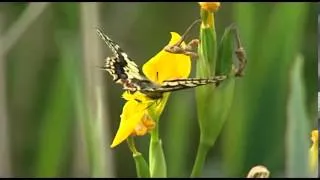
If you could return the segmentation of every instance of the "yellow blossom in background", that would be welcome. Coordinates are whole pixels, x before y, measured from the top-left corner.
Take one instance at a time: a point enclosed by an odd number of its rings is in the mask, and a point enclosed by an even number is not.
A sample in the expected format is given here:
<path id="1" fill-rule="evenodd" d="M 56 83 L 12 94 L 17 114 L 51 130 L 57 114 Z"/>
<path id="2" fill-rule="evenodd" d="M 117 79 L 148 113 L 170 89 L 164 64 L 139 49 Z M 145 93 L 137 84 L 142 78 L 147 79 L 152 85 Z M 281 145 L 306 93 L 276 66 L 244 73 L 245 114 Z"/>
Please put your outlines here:
<path id="1" fill-rule="evenodd" d="M 115 147 L 125 140 L 131 135 L 142 136 L 153 130 L 156 125 L 156 123 L 149 114 L 148 110 L 152 105 L 158 117 L 162 112 L 170 93 L 163 94 L 167 98 L 156 99 L 158 100 L 151 99 L 142 93 L 138 92 L 131 94 L 125 91 L 122 96 L 127 101 L 124 106 L 122 113 L 120 117 L 121 118 L 119 127 L 115 137 L 110 147 Z M 159 84 L 163 81 L 166 80 L 181 78 L 187 78 L 191 71 L 191 62 L 190 57 L 182 54 L 176 54 L 170 53 L 162 50 L 143 65 L 142 70 L 146 77 L 152 81 Z M 182 37 L 177 33 L 171 31 L 171 39 L 168 45 L 173 45 L 179 41 Z M 183 41 L 182 46 L 187 46 Z"/>
<path id="2" fill-rule="evenodd" d="M 214 12 L 218 10 L 220 6 L 220 2 L 199 2 L 199 4 L 201 7 L 203 9 L 207 11 L 209 11 Z"/>
<path id="3" fill-rule="evenodd" d="M 319 134 L 318 130 L 313 130 L 311 133 L 312 146 L 311 147 L 309 151 L 309 156 L 310 166 L 312 171 L 316 171 L 318 166 L 318 146 L 319 138 Z"/>

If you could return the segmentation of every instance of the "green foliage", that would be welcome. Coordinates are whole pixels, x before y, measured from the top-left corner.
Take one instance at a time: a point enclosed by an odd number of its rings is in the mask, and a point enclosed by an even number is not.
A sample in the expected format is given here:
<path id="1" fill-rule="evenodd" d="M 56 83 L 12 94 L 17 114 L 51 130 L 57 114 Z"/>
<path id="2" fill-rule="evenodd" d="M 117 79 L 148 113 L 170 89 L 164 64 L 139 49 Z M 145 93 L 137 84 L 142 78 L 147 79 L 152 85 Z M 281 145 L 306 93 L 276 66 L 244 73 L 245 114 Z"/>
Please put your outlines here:
<path id="1" fill-rule="evenodd" d="M 149 157 L 150 175 L 152 177 L 163 178 L 167 177 L 167 170 L 165 158 L 164 154 L 161 140 L 155 140 L 151 139 L 150 144 Z"/>
<path id="2" fill-rule="evenodd" d="M 214 145 L 213 151 L 205 150 L 207 157 L 203 169 L 223 166 L 224 171 L 214 172 L 210 169 L 208 176 L 222 176 L 243 177 L 255 164 L 262 164 L 270 170 L 272 176 L 296 176 L 294 172 L 306 173 L 304 167 L 300 168 L 305 162 L 305 149 L 310 129 L 302 128 L 293 133 L 289 122 L 307 126 L 306 120 L 313 124 L 316 111 L 310 110 L 316 100 L 317 83 L 311 81 L 316 79 L 316 20 L 316 9 L 313 3 L 222 3 L 215 17 L 217 37 L 221 37 L 218 52 L 208 53 L 208 58 L 213 60 L 217 56 L 217 62 L 210 61 L 211 74 L 219 75 L 229 71 L 230 40 L 231 36 L 225 28 L 234 23 L 238 26 L 241 40 L 247 53 L 248 63 L 244 77 L 238 80 L 230 79 L 214 90 L 215 103 L 207 103 L 206 99 L 197 103 L 192 90 L 172 94 L 163 113 L 159 130 L 162 141 L 150 146 L 154 149 L 152 156 L 162 157 L 164 148 L 168 170 L 162 169 L 160 176 L 176 177 L 189 176 L 196 156 L 199 137 L 199 128 L 197 124 L 197 106 L 209 115 L 198 117 L 216 120 L 207 124 L 212 138 L 207 142 Z M 12 173 L 13 177 L 40 177 L 107 176 L 108 167 L 101 164 L 109 145 L 110 139 L 104 141 L 99 129 L 101 125 L 96 121 L 96 117 L 89 117 L 88 103 L 85 98 L 82 43 L 84 33 L 81 27 L 81 19 L 80 3 L 61 3 L 52 5 L 33 22 L 9 52 L 4 63 L 7 68 L 6 85 L 7 99 L 10 132 Z M 160 3 L 161 10 L 153 3 L 100 3 L 101 24 L 96 26 L 103 26 L 138 64 L 142 64 L 163 46 L 167 34 L 171 31 L 182 32 L 187 25 L 199 16 L 199 6 L 195 3 Z M 103 99 L 109 106 L 112 122 L 103 126 L 112 129 L 108 136 L 114 137 L 123 103 L 120 96 L 122 91 L 119 86 L 112 84 L 109 76 L 105 76 L 108 97 Z M 115 149 L 114 162 L 108 162 L 116 168 L 116 177 L 136 177 L 134 163 L 141 160 L 139 156 L 132 158 L 125 145 Z M 3 27 L 11 27 L 30 3 L 8 3 L 1 6 L 0 15 L 5 19 Z M 300 79 L 293 84 L 290 73 L 295 64 L 295 58 L 299 52 L 304 58 L 304 66 L 299 68 Z M 83 128 L 85 137 L 73 137 L 74 132 L 79 130 L 78 122 Z M 149 139 L 137 138 L 137 144 L 144 147 L 149 145 Z M 288 97 L 289 91 L 305 87 L 303 92 L 298 92 Z M 213 41 L 214 35 L 212 39 L 204 42 L 209 50 L 216 49 L 207 41 Z M 294 113 L 295 119 L 288 119 L 287 113 Z M 196 76 L 208 77 L 206 70 Z M 199 38 L 198 30 L 190 35 Z M 93 63 L 90 68 L 100 72 Z M 104 56 L 110 55 L 109 50 L 104 50 Z M 147 147 L 141 153 L 148 154 Z M 79 156 L 74 155 L 82 149 Z M 287 149 L 287 145 L 296 147 Z M 141 177 L 148 174 L 139 173 Z M 96 33 L 92 26 L 92 34 Z M 76 144 L 75 138 L 81 142 Z M 178 7 L 180 13 L 175 13 Z M 299 164 L 293 165 L 297 160 Z"/>
<path id="3" fill-rule="evenodd" d="M 140 178 L 150 178 L 150 174 L 148 165 L 144 158 L 143 157 L 141 153 L 136 153 L 138 154 L 133 154 L 133 157 L 136 165 L 137 177 Z"/>
<path id="4" fill-rule="evenodd" d="M 316 33 L 315 29 L 308 26 L 308 18 L 307 13 L 311 5 L 308 3 L 280 3 L 272 4 L 268 14 L 262 14 L 258 9 L 263 7 L 263 5 L 248 3 L 238 3 L 234 5 L 234 12 L 235 21 L 239 27 L 241 38 L 248 55 L 248 64 L 246 72 L 236 91 L 234 102 L 223 141 L 223 159 L 225 172 L 232 176 L 238 176 L 249 170 L 253 166 L 257 164 L 261 164 L 269 168 L 272 174 L 283 174 L 284 162 L 284 149 L 286 142 L 285 138 L 287 109 L 286 109 L 288 89 L 289 74 L 289 70 L 297 53 L 301 52 L 302 45 L 306 37 L 310 33 Z M 305 63 L 316 61 L 316 56 L 314 53 Z M 304 78 L 308 78 L 313 76 L 313 70 L 307 69 L 308 73 Z M 310 86 L 313 87 L 305 92 L 315 91 L 316 87 L 316 82 Z M 316 41 L 311 41 L 309 45 L 316 48 Z"/>
<path id="5" fill-rule="evenodd" d="M 287 140 L 286 149 L 287 159 L 286 163 L 287 167 L 287 177 L 310 177 L 309 156 L 309 150 L 310 144 L 309 139 L 310 139 L 309 135 L 310 133 L 309 122 L 305 104 L 305 96 L 304 83 L 302 79 L 303 59 L 300 55 L 295 60 L 291 69 L 289 83 L 289 93 L 287 109 L 288 113 L 287 114 L 288 121 L 287 126 L 286 142 Z"/>

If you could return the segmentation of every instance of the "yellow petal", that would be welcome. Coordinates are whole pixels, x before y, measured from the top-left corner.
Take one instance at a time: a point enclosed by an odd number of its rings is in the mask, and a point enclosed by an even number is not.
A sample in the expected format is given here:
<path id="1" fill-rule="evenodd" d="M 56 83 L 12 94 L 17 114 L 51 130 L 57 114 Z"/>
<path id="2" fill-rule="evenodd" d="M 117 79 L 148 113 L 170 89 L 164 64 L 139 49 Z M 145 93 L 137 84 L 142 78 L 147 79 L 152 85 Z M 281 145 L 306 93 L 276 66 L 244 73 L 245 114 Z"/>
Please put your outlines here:
<path id="1" fill-rule="evenodd" d="M 167 52 L 163 50 L 160 51 L 160 52 L 153 57 L 146 63 L 144 64 L 143 69 L 142 69 L 147 78 L 155 82 L 160 83 L 165 80 L 175 79 L 180 78 L 186 78 L 189 76 L 191 69 L 191 61 L 189 56 L 182 54 L 176 54 Z M 181 37 L 178 33 L 172 32 L 171 33 L 171 39 L 168 45 L 172 45 L 179 41 Z M 183 43 L 182 46 L 185 46 L 185 43 Z"/>
<path id="2" fill-rule="evenodd" d="M 133 100 L 134 100 L 134 94 L 132 94 L 127 91 L 125 91 L 122 95 L 123 98 L 128 101 Z"/>
<path id="3" fill-rule="evenodd" d="M 317 147 L 314 145 L 313 144 L 309 151 L 309 158 L 310 168 L 312 172 L 316 170 L 318 165 L 318 147 Z"/>
<path id="4" fill-rule="evenodd" d="M 316 171 L 318 166 L 318 139 L 319 135 L 318 134 L 318 130 L 313 130 L 311 134 L 312 145 L 309 151 L 309 159 L 311 171 Z"/>
<path id="5" fill-rule="evenodd" d="M 138 102 L 134 100 L 129 100 L 131 101 L 127 101 L 123 108 L 123 110 L 119 127 L 115 137 L 111 145 L 111 149 L 112 148 L 116 146 L 125 140 L 132 133 L 136 126 L 142 119 L 144 115 L 144 111 L 147 107 L 147 104 L 143 103 L 138 103 Z"/>
<path id="6" fill-rule="evenodd" d="M 319 140 L 318 136 L 319 138 L 319 134 L 318 130 L 313 130 L 311 133 L 311 139 L 313 143 L 318 143 L 318 138 Z"/>
<path id="7" fill-rule="evenodd" d="M 149 97 L 144 94 L 138 91 L 132 94 L 126 91 L 122 94 L 122 96 L 123 98 L 128 101 L 133 100 L 140 101 L 138 102 L 148 103 L 152 102 L 152 99 L 148 98 Z"/>

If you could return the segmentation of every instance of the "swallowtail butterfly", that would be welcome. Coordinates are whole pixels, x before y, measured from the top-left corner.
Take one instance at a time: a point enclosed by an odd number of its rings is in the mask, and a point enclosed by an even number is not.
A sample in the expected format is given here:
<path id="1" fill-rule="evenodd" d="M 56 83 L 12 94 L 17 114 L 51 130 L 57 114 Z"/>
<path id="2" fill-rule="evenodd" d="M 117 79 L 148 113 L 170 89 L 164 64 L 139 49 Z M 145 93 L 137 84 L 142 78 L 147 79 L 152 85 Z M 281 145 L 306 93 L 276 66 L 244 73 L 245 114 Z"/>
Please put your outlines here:
<path id="1" fill-rule="evenodd" d="M 123 85 L 123 89 L 133 93 L 134 92 L 138 91 L 144 94 L 153 99 L 161 98 L 163 93 L 186 89 L 195 87 L 203 85 L 212 84 L 218 85 L 219 83 L 227 78 L 226 76 L 218 76 L 210 78 L 192 78 L 169 80 L 163 81 L 160 85 L 148 79 L 143 75 L 140 72 L 138 67 L 132 59 L 121 49 L 119 45 L 112 40 L 99 29 L 97 27 L 97 32 L 98 34 L 112 51 L 114 56 L 105 58 L 105 66 L 101 68 L 105 70 L 113 77 L 113 81 Z"/>

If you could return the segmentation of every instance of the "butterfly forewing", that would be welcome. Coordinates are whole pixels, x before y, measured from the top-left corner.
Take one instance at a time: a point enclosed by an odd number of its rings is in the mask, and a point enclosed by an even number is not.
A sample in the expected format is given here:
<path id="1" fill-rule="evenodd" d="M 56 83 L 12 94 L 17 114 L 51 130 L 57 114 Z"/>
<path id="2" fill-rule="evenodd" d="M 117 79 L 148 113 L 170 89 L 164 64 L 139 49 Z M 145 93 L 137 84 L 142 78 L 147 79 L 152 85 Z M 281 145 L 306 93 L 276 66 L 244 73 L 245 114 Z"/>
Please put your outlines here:
<path id="1" fill-rule="evenodd" d="M 113 57 L 107 57 L 106 60 L 104 69 L 110 73 L 113 77 L 114 81 L 123 85 L 125 89 L 134 91 L 138 88 L 133 84 L 130 82 L 134 79 L 145 79 L 143 75 L 141 75 L 138 66 L 130 58 L 120 47 L 117 43 L 116 43 L 99 29 L 97 27 L 97 32 L 98 34 L 103 40 L 109 48 L 110 48 L 114 55 Z"/>

